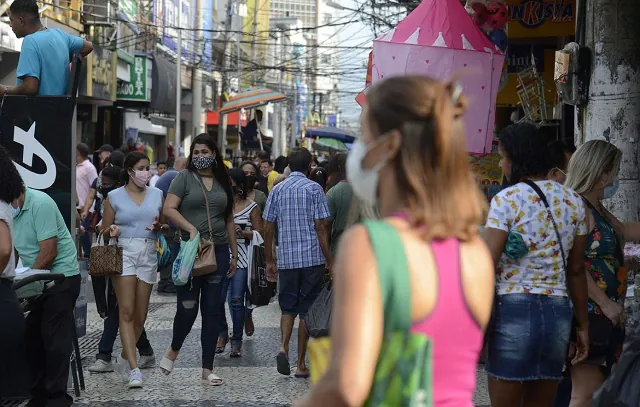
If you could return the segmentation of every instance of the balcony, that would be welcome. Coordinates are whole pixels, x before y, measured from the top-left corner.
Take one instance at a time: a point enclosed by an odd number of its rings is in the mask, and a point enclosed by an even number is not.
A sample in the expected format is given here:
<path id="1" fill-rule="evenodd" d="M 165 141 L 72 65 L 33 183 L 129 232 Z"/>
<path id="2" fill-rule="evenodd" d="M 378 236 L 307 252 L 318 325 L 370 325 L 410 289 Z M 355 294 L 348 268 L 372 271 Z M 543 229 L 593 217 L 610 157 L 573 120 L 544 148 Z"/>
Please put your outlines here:
<path id="1" fill-rule="evenodd" d="M 43 2 L 39 2 L 40 9 L 43 10 L 42 17 L 46 17 L 65 25 L 66 25 L 78 31 L 82 32 L 84 29 L 81 19 L 82 0 L 50 0 L 43 4 Z"/>

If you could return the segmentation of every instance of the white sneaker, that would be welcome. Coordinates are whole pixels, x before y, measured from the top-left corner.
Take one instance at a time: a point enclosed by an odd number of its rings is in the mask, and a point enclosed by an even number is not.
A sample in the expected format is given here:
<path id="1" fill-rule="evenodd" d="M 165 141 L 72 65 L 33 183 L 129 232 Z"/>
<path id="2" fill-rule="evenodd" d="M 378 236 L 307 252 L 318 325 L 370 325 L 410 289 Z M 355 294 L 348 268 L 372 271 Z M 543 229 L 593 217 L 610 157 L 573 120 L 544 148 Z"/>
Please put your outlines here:
<path id="1" fill-rule="evenodd" d="M 88 371 L 92 373 L 104 373 L 113 372 L 114 368 L 112 362 L 107 362 L 101 359 L 96 359 L 95 363 L 89 367 L 88 366 Z"/>
<path id="2" fill-rule="evenodd" d="M 132 370 L 129 374 L 129 378 L 128 387 L 131 389 L 138 388 L 142 388 L 143 381 L 142 380 L 142 374 L 139 368 L 137 368 Z"/>
<path id="3" fill-rule="evenodd" d="M 155 368 L 156 366 L 156 359 L 154 355 L 150 355 L 152 356 L 140 356 L 140 358 L 138 364 L 139 369 L 148 369 Z"/>

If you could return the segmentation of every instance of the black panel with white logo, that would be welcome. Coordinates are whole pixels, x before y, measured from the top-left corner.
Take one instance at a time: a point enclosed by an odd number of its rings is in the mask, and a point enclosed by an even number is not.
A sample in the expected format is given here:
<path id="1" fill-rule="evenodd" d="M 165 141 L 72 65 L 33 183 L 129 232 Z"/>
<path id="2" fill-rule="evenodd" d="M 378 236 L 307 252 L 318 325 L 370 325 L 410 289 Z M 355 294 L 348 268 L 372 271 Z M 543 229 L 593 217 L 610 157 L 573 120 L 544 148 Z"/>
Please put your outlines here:
<path id="1" fill-rule="evenodd" d="M 72 144 L 72 122 L 76 100 L 70 97 L 41 97 L 7 96 L 3 100 L 0 112 L 0 144 L 9 151 L 23 180 L 27 187 L 47 192 L 57 204 L 69 228 L 71 227 L 72 213 L 75 207 L 75 196 L 72 200 L 72 178 L 75 161 Z"/>

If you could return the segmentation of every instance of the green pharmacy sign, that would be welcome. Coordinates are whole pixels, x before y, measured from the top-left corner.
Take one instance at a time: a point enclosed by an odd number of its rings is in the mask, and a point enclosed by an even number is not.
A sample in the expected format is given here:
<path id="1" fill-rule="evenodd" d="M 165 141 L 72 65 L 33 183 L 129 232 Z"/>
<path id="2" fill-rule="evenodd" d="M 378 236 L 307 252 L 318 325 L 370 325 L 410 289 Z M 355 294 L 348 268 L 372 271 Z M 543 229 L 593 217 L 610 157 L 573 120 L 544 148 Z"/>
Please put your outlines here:
<path id="1" fill-rule="evenodd" d="M 117 99 L 120 100 L 143 101 L 150 101 L 149 72 L 149 61 L 147 57 L 141 56 L 136 56 L 134 59 L 134 64 L 131 68 L 131 76 L 129 82 L 121 81 L 118 82 Z"/>

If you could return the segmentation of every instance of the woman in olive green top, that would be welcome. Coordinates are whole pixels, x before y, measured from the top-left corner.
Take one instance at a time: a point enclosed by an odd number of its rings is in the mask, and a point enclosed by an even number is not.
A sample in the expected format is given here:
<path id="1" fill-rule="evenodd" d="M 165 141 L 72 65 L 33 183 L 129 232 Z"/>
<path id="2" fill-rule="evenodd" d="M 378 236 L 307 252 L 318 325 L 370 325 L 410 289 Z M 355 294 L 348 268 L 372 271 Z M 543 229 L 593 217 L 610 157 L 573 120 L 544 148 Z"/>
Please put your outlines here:
<path id="1" fill-rule="evenodd" d="M 222 293 L 224 279 L 233 277 L 237 269 L 238 251 L 233 213 L 233 197 L 230 179 L 221 154 L 212 137 L 207 134 L 200 134 L 193 141 L 189 158 L 188 169 L 180 173 L 171 184 L 165 201 L 164 214 L 178 228 L 182 230 L 182 239 L 195 239 L 199 232 L 201 237 L 211 239 L 215 245 L 217 271 L 211 274 L 193 277 L 186 285 L 177 286 L 177 309 L 174 322 L 172 343 L 159 365 L 165 374 L 169 374 L 181 348 L 197 317 L 199 305 L 202 311 L 202 379 L 208 384 L 215 386 L 223 384 L 223 380 L 212 372 L 217 338 L 220 327 L 220 303 L 224 300 Z M 208 228 L 211 221 L 211 232 Z"/>

